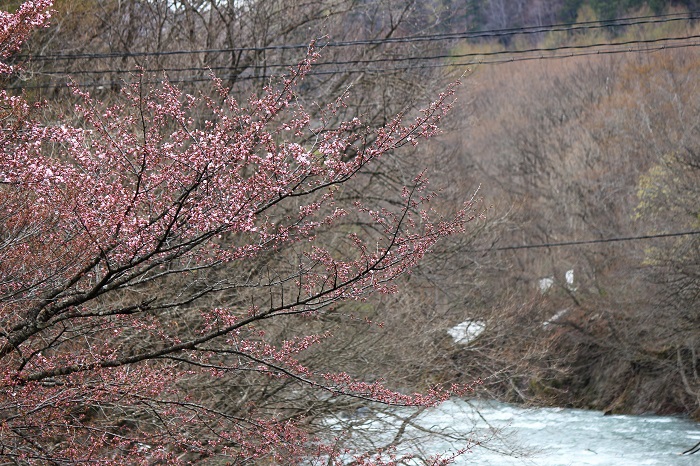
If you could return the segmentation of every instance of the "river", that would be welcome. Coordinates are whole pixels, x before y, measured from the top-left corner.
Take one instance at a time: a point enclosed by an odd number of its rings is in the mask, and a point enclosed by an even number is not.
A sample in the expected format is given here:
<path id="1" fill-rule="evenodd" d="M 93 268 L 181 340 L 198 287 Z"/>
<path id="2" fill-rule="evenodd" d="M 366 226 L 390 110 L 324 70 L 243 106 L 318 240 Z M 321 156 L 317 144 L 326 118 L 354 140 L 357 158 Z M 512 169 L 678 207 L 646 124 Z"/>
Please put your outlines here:
<path id="1" fill-rule="evenodd" d="M 408 427 L 405 434 L 419 439 L 421 453 L 443 452 L 464 446 L 466 441 L 483 442 L 483 446 L 477 445 L 456 460 L 455 465 L 503 466 L 512 465 L 542 466 L 587 465 L 634 466 L 643 465 L 700 465 L 700 453 L 693 455 L 680 454 L 700 441 L 700 424 L 683 417 L 646 415 L 616 415 L 604 416 L 601 412 L 558 408 L 526 408 L 495 402 L 451 400 L 436 408 L 427 410 L 411 421 L 417 428 Z M 385 431 L 390 419 L 373 416 L 363 422 L 362 428 L 372 432 L 375 439 Z M 421 427 L 440 430 L 451 438 L 426 439 L 421 432 Z"/>

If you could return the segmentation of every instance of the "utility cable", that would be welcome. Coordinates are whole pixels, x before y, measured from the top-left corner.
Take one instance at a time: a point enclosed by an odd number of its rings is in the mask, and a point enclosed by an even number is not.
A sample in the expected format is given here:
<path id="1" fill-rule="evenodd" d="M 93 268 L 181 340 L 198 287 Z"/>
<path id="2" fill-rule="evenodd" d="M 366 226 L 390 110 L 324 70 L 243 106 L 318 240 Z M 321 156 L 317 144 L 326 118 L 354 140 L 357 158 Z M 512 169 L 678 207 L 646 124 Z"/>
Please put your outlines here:
<path id="1" fill-rule="evenodd" d="M 677 44 L 667 44 L 641 49 L 635 49 L 628 46 L 618 49 L 601 49 L 581 51 L 562 54 L 544 54 L 521 57 L 512 56 L 512 52 L 503 52 L 508 57 L 497 59 L 484 59 L 478 58 L 470 61 L 417 64 L 406 66 L 375 68 L 360 68 L 320 71 L 310 71 L 306 76 L 329 76 L 341 74 L 382 74 L 450 67 L 455 68 L 482 65 L 495 65 L 526 61 L 536 61 L 556 59 L 565 59 L 588 56 L 599 56 L 630 53 L 649 53 L 675 49 L 695 47 L 700 46 L 700 41 Z M 128 82 L 111 80 L 102 82 L 88 81 L 74 83 L 78 88 L 101 88 L 120 87 L 128 84 Z M 28 85 L 22 85 L 8 86 L 7 89 L 19 90 L 67 88 L 69 81 Z M 251 75 L 243 75 L 221 74 L 216 77 L 224 80 L 233 79 L 237 82 L 275 78 L 284 78 L 286 74 L 261 76 Z M 208 76 L 191 76 L 187 77 L 170 77 L 169 82 L 176 84 L 203 82 L 207 82 L 212 79 Z M 145 84 L 158 84 L 162 80 L 139 80 Z"/>
<path id="2" fill-rule="evenodd" d="M 472 252 L 505 251 L 512 250 L 548 248 L 561 247 L 595 244 L 644 240 L 659 238 L 678 237 L 685 236 L 700 235 L 700 230 L 693 230 L 695 231 L 678 232 L 659 234 L 621 237 L 606 238 L 591 240 L 570 241 L 546 243 L 519 245 L 485 248 L 484 249 L 472 250 Z"/>
<path id="3" fill-rule="evenodd" d="M 509 50 L 485 52 L 475 52 L 451 54 L 450 53 L 424 56 L 394 57 L 386 57 L 369 59 L 328 61 L 311 63 L 311 69 L 326 66 L 359 65 L 365 65 L 379 63 L 391 63 L 409 61 L 426 61 L 444 59 L 454 59 L 476 57 L 492 57 L 504 55 L 519 55 L 531 53 L 547 53 L 565 50 L 583 50 L 592 48 L 636 45 L 657 44 L 655 43 L 700 39 L 700 35 L 690 35 L 686 36 L 668 37 L 650 39 L 638 39 L 614 42 L 600 42 L 591 44 L 571 45 L 552 47 L 540 47 L 518 50 Z M 288 68 L 298 65 L 294 63 L 272 63 L 261 65 L 254 65 L 238 68 L 229 66 L 168 68 L 124 69 L 57 71 L 40 72 L 41 75 L 72 75 L 111 74 L 121 74 L 173 72 L 213 72 L 225 70 L 245 69 L 257 70 L 261 69 Z"/>
<path id="4" fill-rule="evenodd" d="M 350 41 L 328 42 L 324 44 L 319 44 L 319 48 L 348 47 L 366 45 L 379 45 L 434 41 L 449 41 L 469 39 L 501 37 L 524 34 L 537 34 L 553 32 L 573 32 L 583 30 L 650 24 L 655 24 L 682 21 L 689 21 L 700 19 L 700 12 L 691 12 L 686 14 L 676 14 L 641 16 L 610 20 L 555 24 L 543 26 L 534 26 L 492 30 L 476 32 L 445 33 L 428 35 L 420 35 L 374 39 L 366 39 Z M 90 60 L 106 58 L 119 58 L 198 54 L 208 54 L 240 52 L 258 52 L 276 50 L 307 49 L 309 44 L 281 44 L 264 46 L 185 50 L 99 53 L 65 54 L 33 55 L 18 55 L 17 59 L 39 61 L 80 60 Z"/>

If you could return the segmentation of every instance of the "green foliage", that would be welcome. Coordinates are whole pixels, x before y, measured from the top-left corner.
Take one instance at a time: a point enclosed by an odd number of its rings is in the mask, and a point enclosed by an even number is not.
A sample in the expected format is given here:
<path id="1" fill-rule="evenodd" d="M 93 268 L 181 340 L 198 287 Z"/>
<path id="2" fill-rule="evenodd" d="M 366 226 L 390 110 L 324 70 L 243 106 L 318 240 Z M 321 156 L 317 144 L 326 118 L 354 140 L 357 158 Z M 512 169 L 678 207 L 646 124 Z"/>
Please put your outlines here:
<path id="1" fill-rule="evenodd" d="M 677 154 L 664 156 L 643 175 L 639 179 L 637 190 L 638 203 L 634 210 L 633 220 L 644 222 L 650 233 L 666 233 L 669 229 L 682 230 L 694 229 L 700 227 L 700 204 L 698 200 L 698 192 L 696 184 L 697 173 L 693 173 L 693 169 L 684 165 Z M 669 259 L 667 251 L 651 246 L 645 249 L 645 257 L 642 263 L 652 266 L 660 266 Z M 687 238 L 679 238 L 675 243 L 682 246 Z M 685 261 L 694 259 L 685 257 L 675 259 Z"/>
<path id="2" fill-rule="evenodd" d="M 635 209 L 635 220 L 647 218 L 659 212 L 662 207 L 668 204 L 668 199 L 670 192 L 668 184 L 669 182 L 670 170 L 663 161 L 650 168 L 646 174 L 641 176 L 638 184 L 637 195 L 639 203 Z M 670 160 L 666 156 L 665 161 Z"/>
<path id="3" fill-rule="evenodd" d="M 582 16 L 588 21 L 609 20 L 629 16 L 640 11 L 647 11 L 651 14 L 660 14 L 674 7 L 679 7 L 691 10 L 700 8 L 700 0 L 676 0 L 672 1 L 660 0 L 564 0 L 560 2 L 552 2 L 546 7 L 551 16 L 557 20 L 553 22 L 570 23 L 580 21 Z M 493 3 L 485 0 L 468 0 L 467 10 L 471 11 L 470 17 L 476 29 L 482 29 L 490 23 L 489 13 Z M 523 24 L 519 24 L 523 19 L 520 10 L 517 15 L 513 9 L 505 10 L 511 16 L 508 20 L 510 27 L 520 26 L 532 26 L 531 22 L 526 20 Z M 541 5 L 531 0 L 523 3 L 521 10 L 525 12 L 533 10 L 541 11 Z M 587 9 L 594 12 L 594 16 L 584 13 Z"/>
<path id="4" fill-rule="evenodd" d="M 580 4 L 589 4 L 597 13 L 601 20 L 606 20 L 613 19 L 625 16 L 634 11 L 642 9 L 646 7 L 651 9 L 655 15 L 662 12 L 665 8 L 669 6 L 669 3 L 662 0 L 589 0 L 588 2 L 584 1 Z"/>
<path id="5" fill-rule="evenodd" d="M 676 224 L 687 228 L 697 227 L 700 219 L 697 214 L 700 210 L 698 206 L 698 191 L 692 189 L 693 183 L 688 178 L 689 173 L 692 177 L 692 171 L 681 163 L 676 154 L 663 156 L 660 161 L 649 169 L 646 174 L 640 177 L 638 185 L 637 194 L 639 201 L 635 209 L 634 219 L 644 221 L 652 225 L 659 225 L 659 229 L 663 230 L 668 224 Z"/>
<path id="6" fill-rule="evenodd" d="M 578 13 L 584 2 L 584 0 L 565 0 L 561 10 L 561 15 L 562 21 L 567 23 L 575 21 L 578 15 Z"/>

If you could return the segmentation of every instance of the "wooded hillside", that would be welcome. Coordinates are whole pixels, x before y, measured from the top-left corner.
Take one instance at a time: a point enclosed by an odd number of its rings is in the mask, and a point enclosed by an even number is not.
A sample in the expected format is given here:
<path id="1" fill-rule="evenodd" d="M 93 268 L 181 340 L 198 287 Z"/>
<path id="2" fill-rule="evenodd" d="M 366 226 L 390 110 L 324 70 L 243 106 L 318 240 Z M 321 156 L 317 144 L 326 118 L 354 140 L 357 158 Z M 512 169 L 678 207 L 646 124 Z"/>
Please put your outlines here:
<path id="1" fill-rule="evenodd" d="M 0 354 L 15 371 L 4 379 L 0 405 L 17 459 L 30 450 L 38 458 L 69 458 L 85 438 L 95 439 L 96 453 L 113 444 L 150 462 L 149 445 L 163 444 L 163 458 L 190 461 L 285 461 L 314 452 L 335 459 L 362 434 L 352 429 L 356 414 L 403 404 L 417 407 L 399 420 L 407 425 L 418 411 L 453 393 L 535 404 L 591 408 L 617 413 L 687 413 L 700 420 L 700 35 L 698 1 L 498 0 L 396 2 L 391 0 L 235 1 L 57 0 L 49 27 L 34 31 L 21 50 L 3 49 L 3 172 L 0 177 Z M 362 465 L 403 440 L 400 427 L 393 441 L 374 445 L 355 460 Z M 31 442 L 27 433 L 48 421 L 54 430 Z M 329 416 L 335 416 L 344 435 L 328 427 Z M 28 397 L 25 404 L 15 402 L 15 386 Z M 5 0 L 0 7 L 11 10 L 23 2 Z M 162 378 L 150 390 L 145 383 L 155 374 Z M 246 431 L 261 435 L 248 443 Z"/>

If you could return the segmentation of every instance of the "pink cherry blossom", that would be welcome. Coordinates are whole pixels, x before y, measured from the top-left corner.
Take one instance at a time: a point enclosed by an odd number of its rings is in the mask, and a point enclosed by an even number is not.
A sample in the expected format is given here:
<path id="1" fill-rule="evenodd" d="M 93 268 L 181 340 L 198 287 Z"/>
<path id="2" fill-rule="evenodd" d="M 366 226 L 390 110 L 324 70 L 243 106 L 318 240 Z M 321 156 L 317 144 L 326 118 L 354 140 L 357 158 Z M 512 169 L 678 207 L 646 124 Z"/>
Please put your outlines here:
<path id="1" fill-rule="evenodd" d="M 367 383 L 342 373 L 329 373 L 301 364 L 298 355 L 333 336 L 329 333 L 292 338 L 277 345 L 267 342 L 259 324 L 273 318 L 302 319 L 317 312 L 331 312 L 340 301 L 364 299 L 372 293 L 395 293 L 397 278 L 411 270 L 439 239 L 462 232 L 474 215 L 470 203 L 448 216 L 431 209 L 433 194 L 423 173 L 396 195 L 404 203 L 395 208 L 337 201 L 337 189 L 385 155 L 438 134 L 438 124 L 451 106 L 455 86 L 451 86 L 408 124 L 401 114 L 382 127 L 370 129 L 358 118 L 332 126 L 325 118 L 317 121 L 296 102 L 295 93 L 317 55 L 312 44 L 305 59 L 281 83 L 239 103 L 212 77 L 221 98 L 188 95 L 167 81 L 152 87 L 128 85 L 115 105 L 106 106 L 76 86 L 80 127 L 42 120 L 36 106 L 2 91 L 3 126 L 0 138 L 0 279 L 0 458 L 18 464 L 181 464 L 214 457 L 241 463 L 260 459 L 277 464 L 307 461 L 313 455 L 333 460 L 336 450 L 305 433 L 300 420 L 272 417 L 251 403 L 239 415 L 221 410 L 181 388 L 188 379 L 214 380 L 241 374 L 289 380 L 326 394 L 402 406 L 433 406 L 472 387 L 437 388 L 422 394 L 397 394 L 379 382 Z M 0 58 L 8 58 L 34 28 L 44 26 L 50 16 L 51 1 L 26 1 L 15 14 L 0 13 Z M 232 278 L 225 274 L 254 261 L 283 256 L 281 250 L 297 246 L 296 263 L 283 274 Z M 375 237 L 337 227 L 348 216 L 358 216 L 374 226 Z M 347 248 L 340 252 L 318 238 L 330 230 L 343 237 Z M 249 304 L 224 298 L 240 289 L 258 290 Z M 187 322 L 169 318 L 183 308 L 189 312 Z M 385 464 L 382 459 L 358 458 L 358 464 Z M 344 104 L 341 98 L 328 107 L 329 112 Z M 11 66 L 2 63 L 0 73 L 12 72 Z M 210 115 L 203 122 L 194 115 Z M 219 304 L 203 299 L 215 296 Z"/>

